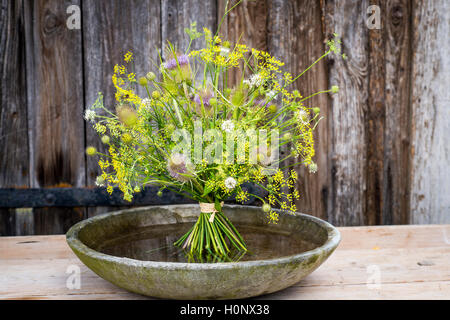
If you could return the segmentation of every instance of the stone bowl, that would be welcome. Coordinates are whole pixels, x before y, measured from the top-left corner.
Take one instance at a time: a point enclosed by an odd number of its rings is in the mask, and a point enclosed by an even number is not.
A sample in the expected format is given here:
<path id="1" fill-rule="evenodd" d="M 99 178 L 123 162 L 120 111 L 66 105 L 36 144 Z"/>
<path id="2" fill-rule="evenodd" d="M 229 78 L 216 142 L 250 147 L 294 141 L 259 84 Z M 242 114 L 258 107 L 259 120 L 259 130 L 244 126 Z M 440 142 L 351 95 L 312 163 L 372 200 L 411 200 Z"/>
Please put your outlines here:
<path id="1" fill-rule="evenodd" d="M 82 262 L 99 276 L 112 283 L 131 292 L 153 297 L 169 299 L 240 299 L 272 293 L 294 285 L 321 265 L 337 247 L 340 241 L 340 232 L 328 223 L 315 217 L 299 213 L 291 214 L 280 212 L 280 220 L 277 224 L 269 226 L 276 232 L 281 232 L 288 235 L 301 235 L 303 239 L 315 244 L 313 249 L 282 257 L 248 261 L 211 263 L 191 263 L 138 260 L 105 254 L 95 250 L 107 237 L 125 232 L 131 232 L 139 228 L 191 222 L 195 222 L 199 212 L 199 205 L 181 205 L 155 206 L 112 212 L 87 219 L 76 224 L 66 234 L 67 243 Z M 232 205 L 224 205 L 224 213 L 236 225 L 238 230 L 240 225 L 247 225 L 262 229 L 267 228 L 267 217 L 259 207 Z"/>

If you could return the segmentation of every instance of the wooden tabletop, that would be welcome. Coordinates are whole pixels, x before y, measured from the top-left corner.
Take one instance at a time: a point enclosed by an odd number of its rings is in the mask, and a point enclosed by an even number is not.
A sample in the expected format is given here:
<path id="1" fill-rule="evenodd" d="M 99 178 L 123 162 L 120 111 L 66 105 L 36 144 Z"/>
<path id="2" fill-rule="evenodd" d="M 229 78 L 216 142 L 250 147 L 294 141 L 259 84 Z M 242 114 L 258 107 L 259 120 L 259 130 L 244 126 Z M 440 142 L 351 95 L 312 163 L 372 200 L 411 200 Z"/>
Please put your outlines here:
<path id="1" fill-rule="evenodd" d="M 329 259 L 319 268 L 306 278 L 292 287 L 279 292 L 261 297 L 258 299 L 450 299 L 450 225 L 404 226 L 346 227 L 340 229 L 343 241 Z M 63 235 L 49 236 L 6 237 L 0 239 L 0 299 L 146 299 L 146 297 L 130 293 L 113 285 L 99 277 L 80 262 L 67 245 Z M 80 269 L 80 289 L 71 288 L 73 274 Z"/>

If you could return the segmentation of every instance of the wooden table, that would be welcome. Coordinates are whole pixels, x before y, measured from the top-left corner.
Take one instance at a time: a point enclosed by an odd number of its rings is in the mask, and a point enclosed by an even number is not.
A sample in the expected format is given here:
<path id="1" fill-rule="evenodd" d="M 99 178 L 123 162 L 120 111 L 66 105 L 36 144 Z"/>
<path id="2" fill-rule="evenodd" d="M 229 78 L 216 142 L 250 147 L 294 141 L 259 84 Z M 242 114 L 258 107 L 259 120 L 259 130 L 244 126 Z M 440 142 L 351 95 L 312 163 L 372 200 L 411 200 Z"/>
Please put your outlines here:
<path id="1" fill-rule="evenodd" d="M 294 286 L 277 293 L 260 297 L 264 299 L 450 299 L 450 225 L 430 225 L 426 226 L 397 226 L 351 227 L 339 228 L 343 237 L 340 246 L 322 266 L 302 281 Z M 66 244 L 64 235 L 56 236 L 0 237 L 0 299 L 146 299 L 146 297 L 130 293 L 115 286 L 99 277 L 81 263 Z M 80 289 L 68 289 L 66 285 L 68 279 L 79 266 L 81 285 Z"/>

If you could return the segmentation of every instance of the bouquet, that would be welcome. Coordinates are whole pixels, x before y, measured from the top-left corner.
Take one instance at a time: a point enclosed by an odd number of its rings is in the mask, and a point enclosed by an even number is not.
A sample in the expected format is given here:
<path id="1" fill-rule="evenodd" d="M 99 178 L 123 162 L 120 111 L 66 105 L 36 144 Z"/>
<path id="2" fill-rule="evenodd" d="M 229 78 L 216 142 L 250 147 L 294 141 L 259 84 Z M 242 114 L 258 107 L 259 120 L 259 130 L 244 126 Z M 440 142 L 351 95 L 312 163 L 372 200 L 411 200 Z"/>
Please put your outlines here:
<path id="1" fill-rule="evenodd" d="M 269 222 L 277 223 L 279 213 L 271 209 L 276 206 L 287 212 L 296 212 L 295 200 L 300 196 L 295 188 L 297 172 L 291 168 L 299 164 L 307 166 L 311 172 L 315 172 L 313 131 L 320 119 L 320 108 L 307 108 L 303 102 L 319 93 L 338 92 L 337 86 L 303 97 L 298 90 L 289 91 L 292 84 L 317 62 L 333 52 L 339 53 L 337 36 L 329 41 L 327 51 L 298 77 L 282 71 L 284 63 L 266 52 L 250 48 L 240 43 L 232 44 L 205 28 L 199 33 L 194 22 L 185 32 L 190 39 L 189 47 L 183 52 L 169 42 L 165 48 L 165 61 L 154 62 L 157 72 L 146 72 L 138 77 L 133 71 L 133 56 L 131 52 L 126 53 L 123 64 L 115 66 L 112 81 L 115 88 L 115 106 L 104 107 L 101 93 L 92 107 L 85 111 L 85 119 L 91 122 L 107 148 L 107 154 L 100 153 L 93 147 L 86 148 L 87 155 L 100 155 L 99 165 L 102 173 L 96 180 L 96 185 L 105 186 L 110 194 L 116 186 L 122 191 L 125 199 L 131 201 L 134 194 L 151 185 L 159 187 L 158 197 L 166 188 L 200 203 L 199 218 L 189 231 L 174 243 L 190 254 L 201 256 L 208 254 L 226 258 L 232 251 L 244 252 L 248 249 L 243 238 L 223 212 L 223 201 L 232 198 L 239 202 L 245 202 L 252 196 L 260 200 Z M 229 86 L 228 75 L 233 69 L 240 70 L 241 78 L 240 82 Z M 249 182 L 264 190 L 265 196 L 249 193 L 245 186 Z M 190 50 L 192 41 L 204 41 L 204 47 L 199 50 Z M 289 158 L 297 159 L 288 167 L 280 167 Z M 146 93 L 145 98 L 137 95 L 139 85 Z M 280 157 L 280 149 L 286 150 L 285 155 Z"/>

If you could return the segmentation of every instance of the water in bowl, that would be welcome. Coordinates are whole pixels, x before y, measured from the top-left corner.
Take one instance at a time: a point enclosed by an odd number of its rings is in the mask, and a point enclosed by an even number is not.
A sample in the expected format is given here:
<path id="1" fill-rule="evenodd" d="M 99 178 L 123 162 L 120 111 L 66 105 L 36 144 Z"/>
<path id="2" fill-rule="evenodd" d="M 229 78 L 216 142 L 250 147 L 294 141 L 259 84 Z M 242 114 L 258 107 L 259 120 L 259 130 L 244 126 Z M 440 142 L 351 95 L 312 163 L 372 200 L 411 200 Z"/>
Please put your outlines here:
<path id="1" fill-rule="evenodd" d="M 243 237 L 247 245 L 249 251 L 245 253 L 231 251 L 226 261 L 209 256 L 198 259 L 186 254 L 186 251 L 178 247 L 173 246 L 173 243 L 189 229 L 193 224 L 180 224 L 160 225 L 137 229 L 132 233 L 117 234 L 110 238 L 103 240 L 101 246 L 93 249 L 112 256 L 123 257 L 145 261 L 184 262 L 219 262 L 248 261 L 269 259 L 273 259 L 297 254 L 308 251 L 320 246 L 320 244 L 304 240 L 298 235 L 280 231 L 269 227 L 265 228 L 252 226 L 237 225 L 237 228 Z"/>

